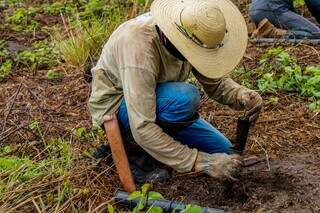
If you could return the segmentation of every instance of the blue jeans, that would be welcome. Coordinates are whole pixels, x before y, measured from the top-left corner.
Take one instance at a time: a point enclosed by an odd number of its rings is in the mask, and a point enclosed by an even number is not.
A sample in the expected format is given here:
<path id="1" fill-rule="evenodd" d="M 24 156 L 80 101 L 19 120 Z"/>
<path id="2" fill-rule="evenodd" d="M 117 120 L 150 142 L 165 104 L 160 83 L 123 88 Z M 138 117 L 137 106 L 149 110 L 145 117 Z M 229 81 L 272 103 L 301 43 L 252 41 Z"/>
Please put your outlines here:
<path id="1" fill-rule="evenodd" d="M 200 102 L 200 95 L 198 89 L 193 85 L 183 82 L 171 82 L 167 83 L 161 83 L 157 85 L 156 92 L 156 114 L 157 120 L 164 122 L 181 122 L 186 121 L 194 116 L 197 112 Z M 181 143 L 190 147 L 191 148 L 196 148 L 201 151 L 209 153 L 229 153 L 232 145 L 228 139 L 220 132 L 210 124 L 201 118 L 197 118 L 193 123 L 174 134 L 175 135 L 169 135 Z M 121 128 L 128 129 L 130 128 L 127 110 L 124 98 L 117 114 L 119 122 Z"/>
<path id="2" fill-rule="evenodd" d="M 288 29 L 287 38 L 296 38 L 298 39 L 303 38 L 316 39 L 320 39 L 320 29 L 318 26 L 307 19 L 297 14 L 291 4 L 284 0 L 254 0 L 250 7 L 249 14 L 251 19 L 256 25 L 265 18 L 266 18 L 274 25 L 279 28 Z M 313 12 L 313 15 L 318 19 L 320 10 L 319 4 L 319 0 L 306 0 L 309 10 Z"/>

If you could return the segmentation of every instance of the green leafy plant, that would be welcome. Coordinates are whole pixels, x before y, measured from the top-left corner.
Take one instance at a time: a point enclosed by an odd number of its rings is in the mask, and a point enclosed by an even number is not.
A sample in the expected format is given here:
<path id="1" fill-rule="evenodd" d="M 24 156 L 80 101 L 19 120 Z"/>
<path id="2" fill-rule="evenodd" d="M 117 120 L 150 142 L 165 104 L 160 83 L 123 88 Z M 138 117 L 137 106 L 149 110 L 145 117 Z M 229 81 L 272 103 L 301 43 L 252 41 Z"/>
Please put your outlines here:
<path id="1" fill-rule="evenodd" d="M 42 40 L 44 41 L 38 41 L 33 43 L 33 49 L 31 50 L 24 50 L 18 53 L 17 55 L 17 59 L 19 62 L 24 64 L 28 66 L 30 70 L 34 72 L 38 69 L 43 68 L 49 68 L 54 65 L 56 64 L 57 60 L 55 59 L 56 55 L 54 51 L 53 50 L 53 44 L 51 43 L 47 40 Z"/>
<path id="2" fill-rule="evenodd" d="M 18 199 L 32 197 L 33 193 L 25 193 L 31 186 L 35 187 L 46 180 L 55 180 L 60 177 L 61 183 L 55 186 L 56 190 L 49 192 L 54 196 L 53 200 L 49 197 L 43 196 L 44 202 L 53 202 L 54 199 L 56 203 L 62 202 L 68 197 L 72 196 L 72 186 L 68 178 L 62 179 L 62 177 L 67 177 L 73 165 L 73 160 L 74 160 L 71 148 L 70 143 L 60 138 L 56 138 L 48 142 L 44 148 L 47 153 L 46 157 L 42 159 L 32 159 L 28 156 L 18 156 L 10 154 L 13 148 L 8 146 L 2 147 L 0 150 L 0 171 L 1 175 L 0 188 L 0 197 L 4 199 L 8 199 L 8 197 Z M 30 126 L 30 128 L 38 128 L 39 124 L 33 122 Z M 20 189 L 16 192 L 14 191 Z"/>
<path id="3" fill-rule="evenodd" d="M 150 184 L 144 184 L 141 188 L 141 190 L 140 191 L 136 191 L 130 194 L 128 200 L 133 200 L 138 199 L 139 201 L 137 205 L 133 210 L 134 213 L 138 213 L 142 211 L 146 206 L 147 201 L 150 200 L 155 200 L 164 199 L 164 198 L 160 193 L 153 191 L 149 191 L 150 187 Z M 156 213 L 157 212 L 161 213 L 162 211 L 163 210 L 159 207 L 155 206 L 151 206 L 147 212 L 152 212 Z"/>
<path id="4" fill-rule="evenodd" d="M 59 78 L 62 77 L 62 74 L 58 72 L 51 70 L 49 70 L 46 75 L 46 78 L 49 80 L 54 80 Z"/>
<path id="5" fill-rule="evenodd" d="M 0 69 L 0 82 L 4 80 L 4 78 L 10 74 L 12 70 L 12 61 L 8 59 L 9 60 L 7 60 L 3 63 L 1 64 Z"/>
<path id="6" fill-rule="evenodd" d="M 237 72 L 244 83 L 253 79 L 257 79 L 257 88 L 263 93 L 276 93 L 277 91 L 290 92 L 294 92 L 298 93 L 302 96 L 318 99 L 320 96 L 320 67 L 314 66 L 307 67 L 303 70 L 298 64 L 295 58 L 281 48 L 272 48 L 262 55 L 260 62 L 260 67 L 250 72 Z M 311 106 L 316 106 L 316 104 L 312 104 Z M 308 107 L 312 109 L 316 107 Z"/>
<path id="7" fill-rule="evenodd" d="M 8 22 L 9 23 L 11 28 L 16 31 L 21 31 L 26 30 L 24 31 L 30 32 L 34 31 L 38 26 L 39 25 L 37 21 L 33 20 L 33 18 L 36 14 L 39 11 L 37 10 L 39 9 L 30 7 L 28 8 L 20 7 L 22 8 L 16 8 L 12 14 L 7 14 L 6 17 L 6 22 Z"/>
<path id="8" fill-rule="evenodd" d="M 114 207 L 110 204 L 109 203 L 107 207 L 108 213 L 115 213 L 115 211 Z"/>
<path id="9" fill-rule="evenodd" d="M 68 14 L 72 14 L 72 12 L 74 12 L 76 8 L 75 5 L 68 1 L 61 2 L 57 1 L 56 2 L 45 4 L 44 4 L 41 6 L 42 10 L 45 14 L 52 15 Z"/>
<path id="10" fill-rule="evenodd" d="M 294 0 L 293 3 L 294 3 L 294 7 L 297 8 L 302 6 L 305 5 L 305 1 L 303 0 Z"/>
<path id="11" fill-rule="evenodd" d="M 180 212 L 183 213 L 202 213 L 202 210 L 200 206 L 196 205 L 194 205 L 188 204 L 185 209 Z"/>
<path id="12" fill-rule="evenodd" d="M 310 110 L 315 111 L 320 111 L 320 100 L 315 100 L 308 105 L 308 106 Z"/>
<path id="13" fill-rule="evenodd" d="M 96 126 L 91 129 L 87 130 L 86 128 L 82 127 L 75 128 L 73 131 L 73 133 L 79 140 L 90 141 L 96 140 L 99 141 L 105 141 L 105 133 L 101 127 Z"/>

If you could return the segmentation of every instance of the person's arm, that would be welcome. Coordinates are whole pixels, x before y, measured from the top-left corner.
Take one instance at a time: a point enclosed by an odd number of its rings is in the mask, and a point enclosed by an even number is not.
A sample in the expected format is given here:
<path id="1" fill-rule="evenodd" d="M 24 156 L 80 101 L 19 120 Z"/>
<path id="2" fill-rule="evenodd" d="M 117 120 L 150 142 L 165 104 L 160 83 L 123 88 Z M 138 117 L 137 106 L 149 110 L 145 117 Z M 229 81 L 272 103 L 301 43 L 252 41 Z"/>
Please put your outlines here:
<path id="1" fill-rule="evenodd" d="M 258 117 L 262 107 L 262 99 L 260 95 L 255 91 L 251 90 L 240 85 L 228 77 L 224 77 L 219 79 L 209 79 L 200 74 L 200 73 L 193 68 L 193 73 L 197 79 L 203 87 L 208 96 L 213 99 L 222 104 L 227 105 L 236 110 L 246 110 L 246 116 L 249 116 L 250 121 L 254 122 Z"/>

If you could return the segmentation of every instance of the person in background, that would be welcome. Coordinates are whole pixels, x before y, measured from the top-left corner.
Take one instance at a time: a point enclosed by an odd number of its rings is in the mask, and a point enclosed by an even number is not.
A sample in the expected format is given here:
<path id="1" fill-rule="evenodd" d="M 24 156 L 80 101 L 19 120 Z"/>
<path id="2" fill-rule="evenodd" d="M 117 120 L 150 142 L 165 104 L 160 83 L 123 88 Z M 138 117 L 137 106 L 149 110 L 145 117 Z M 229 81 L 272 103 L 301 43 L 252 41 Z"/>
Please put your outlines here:
<path id="1" fill-rule="evenodd" d="M 251 19 L 258 28 L 253 32 L 251 37 L 269 37 L 280 38 L 280 37 L 296 39 L 302 39 L 306 38 L 311 39 L 320 39 L 320 30 L 319 26 L 298 14 L 293 5 L 293 0 L 252 0 L 249 11 L 249 15 Z M 304 0 L 309 10 L 320 24 L 320 0 Z"/>

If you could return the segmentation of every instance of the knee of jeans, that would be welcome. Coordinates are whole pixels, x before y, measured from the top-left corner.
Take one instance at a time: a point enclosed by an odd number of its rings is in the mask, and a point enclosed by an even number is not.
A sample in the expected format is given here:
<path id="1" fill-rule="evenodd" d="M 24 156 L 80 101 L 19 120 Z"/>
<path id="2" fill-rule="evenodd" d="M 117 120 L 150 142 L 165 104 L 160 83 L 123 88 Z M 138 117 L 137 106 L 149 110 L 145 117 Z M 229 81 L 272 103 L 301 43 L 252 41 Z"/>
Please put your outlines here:
<path id="1" fill-rule="evenodd" d="M 190 111 L 195 113 L 198 109 L 200 104 L 200 94 L 198 89 L 196 86 L 189 84 L 185 84 L 180 88 L 182 92 L 180 95 L 178 100 L 182 106 L 186 107 Z"/>
<path id="2" fill-rule="evenodd" d="M 219 143 L 219 145 L 215 145 L 215 147 L 208 151 L 207 152 L 211 154 L 218 153 L 223 153 L 230 154 L 232 150 L 232 145 L 229 140 L 224 140 Z"/>

